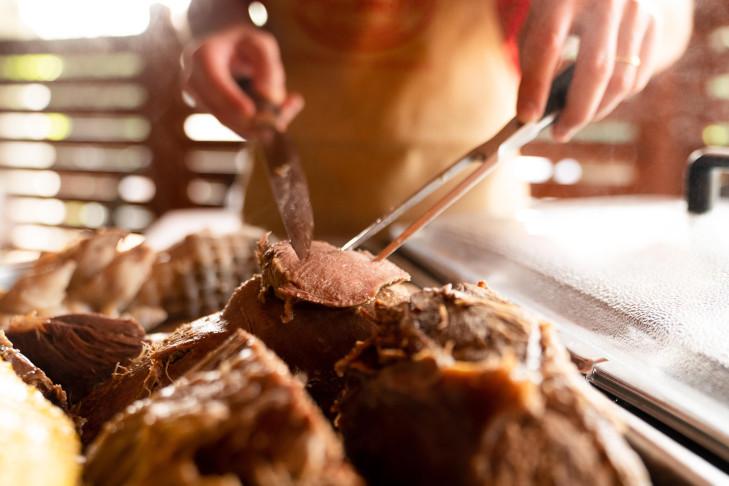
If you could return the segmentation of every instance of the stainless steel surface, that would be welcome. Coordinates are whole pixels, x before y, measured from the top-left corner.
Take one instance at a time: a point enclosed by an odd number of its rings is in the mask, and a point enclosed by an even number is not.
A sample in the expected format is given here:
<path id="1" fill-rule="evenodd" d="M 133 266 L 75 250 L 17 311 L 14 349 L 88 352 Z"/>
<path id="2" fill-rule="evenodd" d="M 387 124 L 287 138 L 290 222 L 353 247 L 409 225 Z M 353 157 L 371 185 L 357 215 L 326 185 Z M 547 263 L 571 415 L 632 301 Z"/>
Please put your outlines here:
<path id="1" fill-rule="evenodd" d="M 555 323 L 569 349 L 582 356 L 608 359 L 597 365 L 588 379 L 679 431 L 727 461 L 729 456 L 729 297 L 729 204 L 721 204 L 711 215 L 689 216 L 682 201 L 651 198 L 609 198 L 539 203 L 513 220 L 488 220 L 479 216 L 440 219 L 407 244 L 406 253 L 450 281 L 486 280 L 489 285 L 517 303 Z"/>
<path id="2" fill-rule="evenodd" d="M 635 416 L 616 405 L 611 408 L 612 412 L 626 425 L 625 437 L 631 446 L 641 457 L 649 471 L 654 484 L 676 485 L 681 484 L 696 486 L 700 485 L 713 486 L 729 483 L 729 476 L 706 461 Z"/>

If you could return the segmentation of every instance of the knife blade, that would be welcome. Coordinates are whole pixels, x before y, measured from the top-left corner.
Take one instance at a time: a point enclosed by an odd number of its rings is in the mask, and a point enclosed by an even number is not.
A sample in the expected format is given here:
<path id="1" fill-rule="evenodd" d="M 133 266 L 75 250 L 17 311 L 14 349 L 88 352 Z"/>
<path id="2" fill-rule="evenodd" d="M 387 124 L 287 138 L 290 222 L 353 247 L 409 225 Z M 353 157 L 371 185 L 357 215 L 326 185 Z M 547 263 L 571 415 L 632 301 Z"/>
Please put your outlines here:
<path id="1" fill-rule="evenodd" d="M 553 123 L 566 103 L 567 92 L 574 73 L 574 65 L 571 65 L 555 78 L 552 84 L 544 115 L 541 119 L 531 123 L 522 124 L 515 118 L 509 121 L 494 137 L 470 151 L 429 181 L 398 206 L 377 220 L 345 244 L 341 249 L 346 250 L 355 248 L 390 224 L 406 211 L 414 206 L 472 164 L 479 163 L 479 167 L 460 182 L 406 229 L 377 256 L 376 260 L 384 259 L 398 249 L 411 236 L 457 201 L 488 175 L 502 159 L 506 158 L 509 152 L 515 152 L 538 136 L 540 132 Z"/>
<path id="2" fill-rule="evenodd" d="M 285 230 L 298 259 L 305 259 L 308 255 L 311 244 L 314 226 L 314 220 L 306 177 L 299 157 L 294 145 L 286 133 L 280 130 L 276 125 L 279 109 L 256 93 L 248 79 L 238 81 L 241 88 L 256 104 L 257 116 L 254 122 L 254 134 L 253 143 L 259 159 L 263 159 L 270 187 Z"/>

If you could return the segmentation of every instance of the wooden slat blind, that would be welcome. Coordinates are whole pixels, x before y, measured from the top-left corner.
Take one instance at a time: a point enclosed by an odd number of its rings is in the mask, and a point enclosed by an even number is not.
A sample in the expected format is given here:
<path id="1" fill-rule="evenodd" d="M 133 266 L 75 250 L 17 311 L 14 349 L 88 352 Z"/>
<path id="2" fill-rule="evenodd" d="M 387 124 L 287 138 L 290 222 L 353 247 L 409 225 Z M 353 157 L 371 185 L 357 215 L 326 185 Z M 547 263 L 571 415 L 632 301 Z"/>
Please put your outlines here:
<path id="1" fill-rule="evenodd" d="M 81 229 L 113 225 L 141 231 L 161 214 L 171 209 L 201 205 L 219 206 L 235 174 L 234 156 L 241 146 L 240 142 L 193 141 L 184 132 L 184 121 L 193 111 L 183 101 L 180 89 L 180 63 L 181 46 L 164 9 L 154 9 L 150 27 L 144 34 L 132 37 L 45 41 L 0 41 L 0 171 L 8 196 L 6 212 L 14 226 L 5 236 L 7 245 L 24 248 L 49 249 L 61 245 Z"/>
<path id="2" fill-rule="evenodd" d="M 200 134 L 199 125 L 209 126 L 210 121 L 186 105 L 180 91 L 180 56 L 182 47 L 164 9 L 154 9 L 149 29 L 139 36 L 53 41 L 0 41 L 0 174 L 9 193 L 7 213 L 16 226 L 5 234 L 5 245 L 43 249 L 58 246 L 81 228 L 115 225 L 141 231 L 161 213 L 175 208 L 222 205 L 236 174 L 236 155 L 242 144 Z M 525 155 L 536 157 L 543 169 L 540 181 L 532 185 L 535 196 L 569 197 L 635 193 L 680 194 L 685 161 L 691 151 L 706 144 L 729 145 L 729 6 L 724 0 L 698 0 L 695 32 L 688 53 L 676 67 L 658 77 L 641 96 L 624 104 L 613 116 L 588 128 L 571 144 L 557 145 L 544 138 L 525 148 Z"/>

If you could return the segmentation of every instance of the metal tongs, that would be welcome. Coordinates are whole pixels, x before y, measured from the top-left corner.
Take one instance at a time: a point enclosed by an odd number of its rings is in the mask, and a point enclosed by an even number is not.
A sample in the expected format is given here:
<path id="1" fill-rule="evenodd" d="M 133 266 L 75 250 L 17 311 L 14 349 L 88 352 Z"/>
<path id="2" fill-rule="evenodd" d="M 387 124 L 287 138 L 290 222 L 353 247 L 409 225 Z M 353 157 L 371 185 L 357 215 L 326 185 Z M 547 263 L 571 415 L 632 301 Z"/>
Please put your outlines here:
<path id="1" fill-rule="evenodd" d="M 494 137 L 475 148 L 438 174 L 398 206 L 375 221 L 343 246 L 342 250 L 354 249 L 389 225 L 404 213 L 423 200 L 473 163 L 480 163 L 477 169 L 468 175 L 411 224 L 375 257 L 376 261 L 385 259 L 398 249 L 413 235 L 441 214 L 486 177 L 506 156 L 516 153 L 520 148 L 532 141 L 546 128 L 553 124 L 566 103 L 567 92 L 574 73 L 574 65 L 571 65 L 556 77 L 552 84 L 544 116 L 538 121 L 522 124 L 515 118 L 508 122 Z"/>

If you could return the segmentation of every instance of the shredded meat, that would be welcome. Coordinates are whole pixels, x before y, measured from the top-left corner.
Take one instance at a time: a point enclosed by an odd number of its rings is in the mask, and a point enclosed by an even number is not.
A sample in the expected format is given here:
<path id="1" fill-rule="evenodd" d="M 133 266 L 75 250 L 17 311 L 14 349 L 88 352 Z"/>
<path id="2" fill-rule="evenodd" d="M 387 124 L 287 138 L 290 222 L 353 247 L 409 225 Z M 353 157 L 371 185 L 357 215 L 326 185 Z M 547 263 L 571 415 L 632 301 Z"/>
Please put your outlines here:
<path id="1" fill-rule="evenodd" d="M 7 335 L 11 342 L 54 381 L 62 386 L 68 394 L 69 402 L 73 404 L 82 398 L 96 385 L 111 376 L 117 366 L 126 364 L 142 351 L 145 334 L 141 326 L 133 320 L 111 318 L 94 314 L 73 314 L 47 318 L 22 317 L 14 319 L 7 331 Z"/>
<path id="2" fill-rule="evenodd" d="M 14 348 L 12 344 L 6 337 L 2 330 L 0 330 L 0 360 L 10 363 L 14 372 L 27 384 L 33 386 L 41 392 L 47 400 L 66 411 L 68 405 L 67 400 L 67 396 L 62 387 L 56 384 L 39 368 L 18 350 Z"/>
<path id="3" fill-rule="evenodd" d="M 136 400 L 145 398 L 158 389 L 170 384 L 194 366 L 228 337 L 233 329 L 224 322 L 217 313 L 181 326 L 161 341 L 147 344 L 143 352 L 125 366 L 119 368 L 106 380 L 97 386 L 74 407 L 73 412 L 85 420 L 81 435 L 82 441 L 85 445 L 95 438 L 104 423 Z"/>
<path id="4" fill-rule="evenodd" d="M 238 485 L 359 485 L 361 481 L 346 462 L 341 445 L 329 426 L 305 393 L 300 383 L 289 374 L 284 364 L 251 335 L 239 330 L 175 383 L 154 393 L 146 400 L 138 402 L 110 422 L 89 450 L 84 481 L 91 485 L 215 484 Z"/>
<path id="5" fill-rule="evenodd" d="M 376 307 L 377 335 L 359 346 L 337 366 L 346 380 L 346 388 L 338 405 L 338 421 L 349 455 L 366 479 L 373 483 L 429 485 L 535 484 L 574 485 L 648 484 L 647 472 L 637 456 L 627 445 L 598 395 L 586 385 L 547 325 L 539 323 L 486 288 L 466 285 L 421 291 L 397 307 Z"/>

